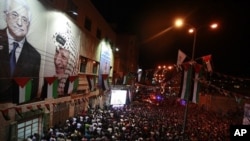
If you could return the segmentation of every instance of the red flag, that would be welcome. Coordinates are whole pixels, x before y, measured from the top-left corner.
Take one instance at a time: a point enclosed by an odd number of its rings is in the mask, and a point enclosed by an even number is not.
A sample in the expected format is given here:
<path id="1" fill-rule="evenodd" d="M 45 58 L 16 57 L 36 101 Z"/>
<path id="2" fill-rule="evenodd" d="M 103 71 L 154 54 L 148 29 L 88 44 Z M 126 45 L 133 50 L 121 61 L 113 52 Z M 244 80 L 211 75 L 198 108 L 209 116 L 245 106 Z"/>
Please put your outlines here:
<path id="1" fill-rule="evenodd" d="M 46 108 L 50 111 L 50 105 L 49 104 L 45 104 Z"/>
<path id="2" fill-rule="evenodd" d="M 17 113 L 21 118 L 22 116 L 22 108 L 20 107 L 15 107 L 15 109 Z"/>
<path id="3" fill-rule="evenodd" d="M 42 110 L 42 108 L 41 104 L 38 104 L 37 107 L 39 110 Z"/>

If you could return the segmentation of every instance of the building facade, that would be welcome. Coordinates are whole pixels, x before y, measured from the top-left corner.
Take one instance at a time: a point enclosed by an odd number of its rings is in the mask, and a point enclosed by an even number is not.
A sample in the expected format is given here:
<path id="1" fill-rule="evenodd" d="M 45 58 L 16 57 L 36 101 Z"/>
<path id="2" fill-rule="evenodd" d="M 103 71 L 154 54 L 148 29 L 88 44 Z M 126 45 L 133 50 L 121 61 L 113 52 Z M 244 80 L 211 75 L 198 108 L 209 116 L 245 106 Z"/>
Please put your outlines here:
<path id="1" fill-rule="evenodd" d="M 136 57 L 135 51 L 129 58 L 121 58 L 119 54 L 115 54 L 115 48 L 118 42 L 120 46 L 127 46 L 126 55 L 136 47 L 134 43 L 135 38 L 124 38 L 125 41 L 117 41 L 117 36 L 114 31 L 92 4 L 90 0 L 43 0 L 39 1 L 29 0 L 0 0 L 1 19 L 0 24 L 1 34 L 0 39 L 0 63 L 8 68 L 11 66 L 9 60 L 5 58 L 1 59 L 1 56 L 6 56 L 4 51 L 16 41 L 22 48 L 15 55 L 19 54 L 16 60 L 16 64 L 20 63 L 24 56 L 30 56 L 26 64 L 16 65 L 13 75 L 10 75 L 9 71 L 0 71 L 0 109 L 2 114 L 0 121 L 2 125 L 0 128 L 0 139 L 8 141 L 22 140 L 36 133 L 40 135 L 54 125 L 65 122 L 66 119 L 86 111 L 88 107 L 102 107 L 107 104 L 110 85 L 113 83 L 113 75 L 114 69 L 124 74 L 136 69 L 137 60 L 132 57 Z M 20 42 L 12 34 L 10 24 L 19 25 L 28 30 Z M 29 50 L 35 50 L 37 57 L 33 59 L 34 53 L 22 55 L 28 43 L 31 46 Z M 25 72 L 33 72 L 33 69 L 27 69 L 33 65 L 38 69 L 36 75 Z M 124 66 L 128 65 L 128 68 L 122 68 L 121 65 Z M 17 74 L 22 71 L 26 73 Z M 36 61 L 39 63 L 31 64 Z M 122 63 L 126 60 L 128 62 Z M 115 66 L 117 63 L 119 67 Z"/>

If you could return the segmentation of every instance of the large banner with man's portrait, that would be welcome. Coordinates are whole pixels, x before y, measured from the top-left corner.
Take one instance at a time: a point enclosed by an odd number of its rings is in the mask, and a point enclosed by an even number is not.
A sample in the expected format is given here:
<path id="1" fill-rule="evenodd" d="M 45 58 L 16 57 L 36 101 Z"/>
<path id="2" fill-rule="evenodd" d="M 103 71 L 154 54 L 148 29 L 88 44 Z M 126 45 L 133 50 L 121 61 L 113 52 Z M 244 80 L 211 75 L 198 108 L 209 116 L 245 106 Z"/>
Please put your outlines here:
<path id="1" fill-rule="evenodd" d="M 78 65 L 78 60 L 81 36 L 82 35 L 81 31 L 71 20 L 66 14 L 47 6 L 40 1 L 30 0 L 0 0 L 0 67 L 0 103 L 10 102 L 19 104 L 38 100 L 46 98 L 55 98 L 69 94 L 74 90 L 77 79 Z"/>

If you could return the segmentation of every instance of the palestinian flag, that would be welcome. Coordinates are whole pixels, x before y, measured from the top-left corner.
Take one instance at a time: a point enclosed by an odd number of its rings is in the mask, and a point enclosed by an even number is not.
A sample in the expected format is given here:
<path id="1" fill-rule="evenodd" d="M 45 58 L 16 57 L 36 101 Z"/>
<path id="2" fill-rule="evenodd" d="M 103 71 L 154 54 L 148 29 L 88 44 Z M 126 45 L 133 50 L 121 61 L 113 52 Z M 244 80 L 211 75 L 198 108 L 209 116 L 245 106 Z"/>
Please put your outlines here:
<path id="1" fill-rule="evenodd" d="M 187 55 L 179 49 L 178 51 L 177 64 L 177 65 L 181 65 L 185 59 Z"/>
<path id="2" fill-rule="evenodd" d="M 69 78 L 69 81 L 68 94 L 76 91 L 79 83 L 79 79 L 78 76 L 69 76 L 68 80 Z"/>
<path id="3" fill-rule="evenodd" d="M 4 109 L 6 110 L 1 110 L 3 116 L 6 121 L 10 120 L 9 113 L 9 109 Z"/>
<path id="4" fill-rule="evenodd" d="M 183 76 L 183 80 L 181 92 L 181 99 L 183 99 L 187 101 L 189 100 L 190 92 L 191 92 L 192 78 L 192 65 L 188 63 L 184 63 L 186 64 L 183 64 L 184 72 Z"/>
<path id="5" fill-rule="evenodd" d="M 45 77 L 44 81 L 44 85 L 47 91 L 46 90 L 47 94 L 47 98 L 57 98 L 58 96 L 57 87 L 58 89 L 58 81 L 57 77 Z"/>
<path id="6" fill-rule="evenodd" d="M 212 72 L 213 70 L 211 63 L 212 57 L 212 55 L 205 55 L 207 56 L 203 56 L 202 59 L 205 65 L 205 67 L 208 72 Z"/>
<path id="7" fill-rule="evenodd" d="M 15 78 L 14 78 L 19 87 L 19 98 L 18 103 L 21 103 L 29 101 L 31 98 L 32 82 L 31 78 L 25 77 L 17 77 Z"/>
<path id="8" fill-rule="evenodd" d="M 201 77 L 202 73 L 202 65 L 198 64 L 195 64 L 194 67 L 195 75 L 194 80 L 193 95 L 192 102 L 194 103 L 198 103 L 199 101 L 199 97 L 200 85 L 199 78 Z"/>
<path id="9" fill-rule="evenodd" d="M 22 108 L 20 107 L 15 107 L 15 110 L 17 114 L 21 117 L 23 117 L 22 112 Z"/>

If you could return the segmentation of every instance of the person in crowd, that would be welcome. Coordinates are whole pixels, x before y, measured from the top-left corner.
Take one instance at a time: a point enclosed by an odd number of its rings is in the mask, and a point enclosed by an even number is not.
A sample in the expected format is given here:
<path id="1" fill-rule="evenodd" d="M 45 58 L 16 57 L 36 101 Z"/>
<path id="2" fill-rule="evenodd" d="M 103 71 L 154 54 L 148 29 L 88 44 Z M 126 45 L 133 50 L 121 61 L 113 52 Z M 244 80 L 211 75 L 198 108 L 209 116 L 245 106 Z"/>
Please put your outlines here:
<path id="1" fill-rule="evenodd" d="M 38 90 L 39 76 L 41 57 L 40 53 L 27 41 L 26 36 L 29 30 L 30 25 L 31 21 L 31 12 L 29 6 L 25 0 L 6 0 L 5 3 L 6 3 L 4 13 L 6 17 L 5 18 L 7 25 L 6 29 L 0 30 L 0 67 L 1 65 L 0 74 L 0 102 L 11 102 L 18 103 L 19 95 L 19 87 L 14 78 L 18 77 L 21 78 L 29 78 L 32 80 L 31 93 L 31 100 L 37 97 Z"/>

